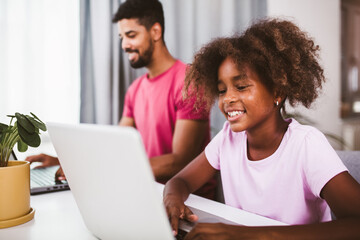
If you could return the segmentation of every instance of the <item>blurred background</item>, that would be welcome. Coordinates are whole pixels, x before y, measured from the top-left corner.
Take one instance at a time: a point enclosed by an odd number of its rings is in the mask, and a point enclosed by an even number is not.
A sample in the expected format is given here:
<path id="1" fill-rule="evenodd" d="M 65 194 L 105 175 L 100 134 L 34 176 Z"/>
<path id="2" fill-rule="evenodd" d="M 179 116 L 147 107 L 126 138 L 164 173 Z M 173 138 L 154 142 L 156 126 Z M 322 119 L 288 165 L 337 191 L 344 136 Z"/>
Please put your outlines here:
<path id="1" fill-rule="evenodd" d="M 121 116 L 124 93 L 134 79 L 144 73 L 147 69 L 133 70 L 121 50 L 116 24 L 111 24 L 111 19 L 122 0 L 0 0 L 0 122 L 8 123 L 10 119 L 5 116 L 17 112 L 27 113 L 33 112 L 45 122 L 51 121 L 73 123 L 117 124 Z M 162 0 L 165 16 L 165 41 L 171 53 L 176 57 L 187 63 L 191 63 L 194 53 L 213 38 L 231 35 L 242 31 L 255 20 L 267 16 L 275 16 L 291 20 L 312 36 L 321 49 L 321 63 L 324 68 L 327 81 L 320 96 L 311 109 L 300 108 L 286 108 L 301 122 L 313 125 L 324 132 L 335 149 L 360 150 L 360 80 L 359 76 L 360 40 L 360 0 L 166 0 Z M 214 106 L 211 116 L 212 134 L 220 130 L 225 119 Z M 42 135 L 44 143 L 50 142 L 46 133 Z"/>

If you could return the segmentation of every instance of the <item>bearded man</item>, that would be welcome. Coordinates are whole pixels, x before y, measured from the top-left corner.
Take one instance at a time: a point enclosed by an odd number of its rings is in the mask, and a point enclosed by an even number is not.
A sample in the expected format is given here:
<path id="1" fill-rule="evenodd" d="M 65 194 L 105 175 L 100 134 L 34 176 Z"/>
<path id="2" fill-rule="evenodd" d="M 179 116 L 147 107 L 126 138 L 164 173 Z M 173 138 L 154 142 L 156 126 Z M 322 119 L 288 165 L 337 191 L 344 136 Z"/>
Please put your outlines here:
<path id="1" fill-rule="evenodd" d="M 126 94 L 123 114 L 119 126 L 131 126 L 136 128 L 141 134 L 155 178 L 159 182 L 164 183 L 183 168 L 202 151 L 210 139 L 209 118 L 209 112 L 205 108 L 196 111 L 191 100 L 183 100 L 182 93 L 186 69 L 186 64 L 174 58 L 167 49 L 164 39 L 164 17 L 161 3 L 157 0 L 128 0 L 121 5 L 113 18 L 113 22 L 118 24 L 119 36 L 122 42 L 122 49 L 128 54 L 128 58 L 132 67 L 137 68 L 145 67 L 148 72 L 134 81 L 129 88 Z M 216 181 L 211 181 L 195 193 L 214 200 Z"/>

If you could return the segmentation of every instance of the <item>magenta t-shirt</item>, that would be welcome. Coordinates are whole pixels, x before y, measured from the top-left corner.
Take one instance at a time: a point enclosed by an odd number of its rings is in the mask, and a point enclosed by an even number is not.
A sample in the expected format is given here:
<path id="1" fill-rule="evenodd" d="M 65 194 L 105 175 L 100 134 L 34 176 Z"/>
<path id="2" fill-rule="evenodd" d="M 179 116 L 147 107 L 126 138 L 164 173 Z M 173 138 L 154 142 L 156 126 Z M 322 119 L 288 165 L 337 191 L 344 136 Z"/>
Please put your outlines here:
<path id="1" fill-rule="evenodd" d="M 147 74 L 140 77 L 133 82 L 126 93 L 123 116 L 134 118 L 137 130 L 140 132 L 147 153 L 149 158 L 173 152 L 172 151 L 172 142 L 176 120 L 181 119 L 204 120 L 209 120 L 209 112 L 203 109 L 199 111 L 195 111 L 193 107 L 193 101 L 184 101 L 182 95 L 182 89 L 184 84 L 186 65 L 177 59 L 172 67 L 160 75 L 153 78 L 148 78 Z M 209 140 L 210 133 L 208 131 L 203 147 Z"/>
<path id="2" fill-rule="evenodd" d="M 223 128 L 208 145 L 205 150 L 206 157 L 211 165 L 216 169 L 220 170 L 224 193 L 225 203 L 231 206 L 290 224 L 306 224 L 322 222 L 331 220 L 330 210 L 325 200 L 320 197 L 320 193 L 325 184 L 336 175 L 347 170 L 343 163 L 322 133 L 313 127 L 300 124 L 292 118 L 288 128 L 278 149 L 270 156 L 265 159 L 257 161 L 252 161 L 247 158 L 247 139 L 246 132 L 233 132 L 226 121 Z"/>

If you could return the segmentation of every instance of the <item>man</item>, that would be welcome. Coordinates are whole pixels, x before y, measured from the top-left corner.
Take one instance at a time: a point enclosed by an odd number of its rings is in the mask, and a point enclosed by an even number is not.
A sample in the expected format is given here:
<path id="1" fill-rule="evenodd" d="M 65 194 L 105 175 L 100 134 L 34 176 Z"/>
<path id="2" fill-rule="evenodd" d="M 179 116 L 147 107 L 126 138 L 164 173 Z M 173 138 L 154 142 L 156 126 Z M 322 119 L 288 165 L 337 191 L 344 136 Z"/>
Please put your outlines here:
<path id="1" fill-rule="evenodd" d="M 186 65 L 172 56 L 167 49 L 164 39 L 164 19 L 162 5 L 158 0 L 126 0 L 119 8 L 113 18 L 113 22 L 118 24 L 119 34 L 122 44 L 122 49 L 128 54 L 128 58 L 132 67 L 136 68 L 147 67 L 148 73 L 133 81 L 126 94 L 123 115 L 118 125 L 135 127 L 140 132 L 155 178 L 159 182 L 164 183 L 178 172 L 200 153 L 208 142 L 210 137 L 209 128 L 209 112 L 203 109 L 195 111 L 191 100 L 182 100 L 182 89 L 185 77 Z M 214 199 L 216 182 L 214 179 L 196 193 L 208 198 Z M 46 161 L 54 163 L 58 160 L 45 155 L 38 155 Z M 34 155 L 29 161 L 37 161 Z M 57 175 L 62 178 L 61 168 Z"/>
<path id="2" fill-rule="evenodd" d="M 126 0 L 119 8 L 112 21 L 118 24 L 119 34 L 122 44 L 122 49 L 127 53 L 131 66 L 135 68 L 146 67 L 149 72 L 134 81 L 126 93 L 123 115 L 120 121 L 119 125 L 136 127 L 142 137 L 151 165 L 154 175 L 157 181 L 164 183 L 178 172 L 200 153 L 209 140 L 209 113 L 205 110 L 195 111 L 191 100 L 187 101 L 182 99 L 182 89 L 185 77 L 186 65 L 172 56 L 167 49 L 164 39 L 164 19 L 162 5 L 158 0 Z M 204 187 L 201 195 L 213 198 L 215 184 L 211 184 L 208 194 L 204 193 Z"/>

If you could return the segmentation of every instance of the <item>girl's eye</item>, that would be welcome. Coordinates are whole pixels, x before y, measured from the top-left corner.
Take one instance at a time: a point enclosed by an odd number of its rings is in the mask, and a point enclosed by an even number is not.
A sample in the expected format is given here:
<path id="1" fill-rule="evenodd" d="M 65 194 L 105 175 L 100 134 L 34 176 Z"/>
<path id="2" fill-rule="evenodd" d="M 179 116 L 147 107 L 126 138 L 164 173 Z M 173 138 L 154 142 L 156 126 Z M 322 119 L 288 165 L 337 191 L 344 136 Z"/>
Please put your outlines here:
<path id="1" fill-rule="evenodd" d="M 227 91 L 225 90 L 218 90 L 218 94 L 221 95 L 225 93 Z"/>
<path id="2" fill-rule="evenodd" d="M 244 85 L 246 86 L 237 86 L 236 88 L 240 91 L 241 91 L 247 88 L 249 86 Z"/>

